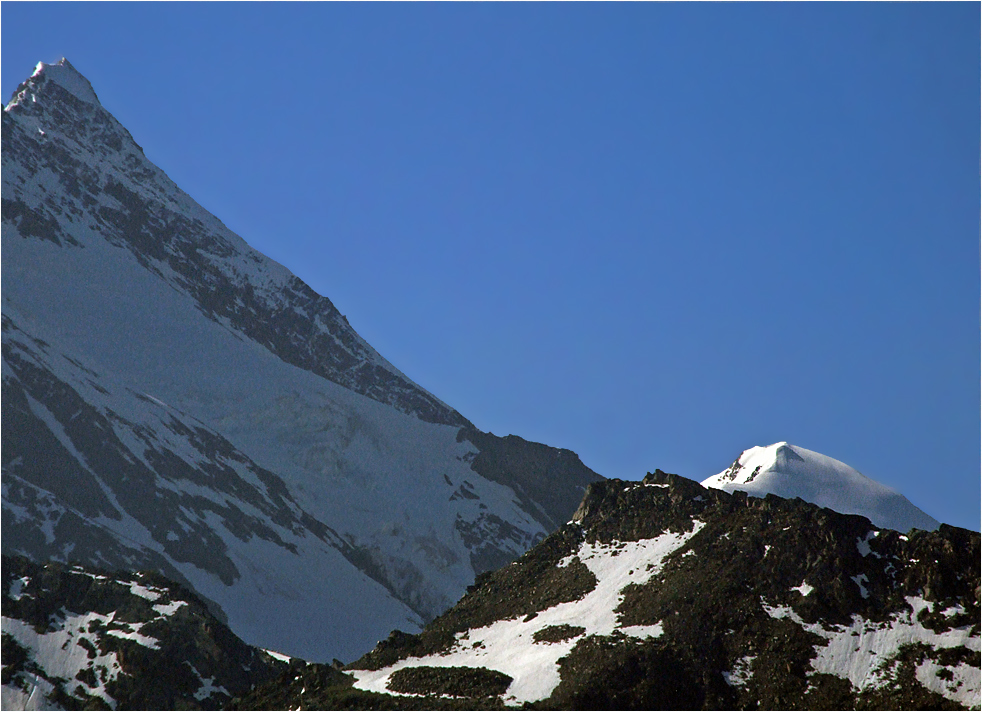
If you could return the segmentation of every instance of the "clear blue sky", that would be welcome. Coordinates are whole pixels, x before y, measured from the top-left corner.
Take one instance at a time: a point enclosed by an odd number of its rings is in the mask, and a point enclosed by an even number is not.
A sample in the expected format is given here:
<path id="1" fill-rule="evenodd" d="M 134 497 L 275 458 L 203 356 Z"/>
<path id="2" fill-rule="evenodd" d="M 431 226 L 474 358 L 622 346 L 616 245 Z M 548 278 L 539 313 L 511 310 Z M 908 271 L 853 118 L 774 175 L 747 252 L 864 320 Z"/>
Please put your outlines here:
<path id="1" fill-rule="evenodd" d="M 252 244 L 332 299 L 359 332 L 394 364 L 483 429 L 569 448 L 606 477 L 638 478 L 658 467 L 700 480 L 723 469 L 745 448 L 784 440 L 838 458 L 898 490 L 937 519 L 978 530 L 980 519 L 980 5 L 976 3 L 774 4 L 623 4 L 7 3 L 2 6 L 2 78 L 5 101 L 38 62 L 68 57 L 153 160 L 185 190 Z"/>

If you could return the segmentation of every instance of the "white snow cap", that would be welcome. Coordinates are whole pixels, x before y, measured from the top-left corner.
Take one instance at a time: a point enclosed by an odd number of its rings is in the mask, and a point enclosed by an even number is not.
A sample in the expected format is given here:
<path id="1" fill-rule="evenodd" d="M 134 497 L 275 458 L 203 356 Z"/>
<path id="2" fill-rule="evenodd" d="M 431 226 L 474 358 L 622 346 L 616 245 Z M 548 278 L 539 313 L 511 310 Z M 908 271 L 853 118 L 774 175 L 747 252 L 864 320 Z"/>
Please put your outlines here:
<path id="1" fill-rule="evenodd" d="M 799 497 L 804 500 L 838 512 L 865 516 L 876 526 L 905 532 L 912 528 L 930 531 L 937 529 L 940 523 L 909 502 L 903 495 L 865 476 L 853 468 L 837 460 L 803 448 L 781 442 L 765 447 L 757 446 L 744 451 L 730 468 L 703 481 L 702 486 L 733 492 L 738 490 L 747 492 L 750 496 L 763 497 L 770 493 L 786 498 Z"/>
<path id="2" fill-rule="evenodd" d="M 65 57 L 54 64 L 39 62 L 36 66 L 32 78 L 43 76 L 56 83 L 79 99 L 92 104 L 101 105 L 89 81 L 76 70 Z"/>

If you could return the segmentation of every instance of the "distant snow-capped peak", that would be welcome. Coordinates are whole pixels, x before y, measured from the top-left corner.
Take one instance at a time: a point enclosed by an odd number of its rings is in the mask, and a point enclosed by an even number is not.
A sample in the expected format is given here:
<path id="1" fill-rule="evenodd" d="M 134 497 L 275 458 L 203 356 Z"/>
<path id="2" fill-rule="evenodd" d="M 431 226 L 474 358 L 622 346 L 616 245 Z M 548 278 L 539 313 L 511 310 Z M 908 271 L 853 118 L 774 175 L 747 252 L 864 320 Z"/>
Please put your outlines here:
<path id="1" fill-rule="evenodd" d="M 875 525 L 904 532 L 916 528 L 930 531 L 938 528 L 939 522 L 909 502 L 904 496 L 892 489 L 871 479 L 844 463 L 816 452 L 782 442 L 763 447 L 757 446 L 744 451 L 731 466 L 724 471 L 703 481 L 702 485 L 731 492 L 741 490 L 752 496 L 763 497 L 770 493 L 787 498 L 796 497 L 842 513 L 866 516 Z"/>

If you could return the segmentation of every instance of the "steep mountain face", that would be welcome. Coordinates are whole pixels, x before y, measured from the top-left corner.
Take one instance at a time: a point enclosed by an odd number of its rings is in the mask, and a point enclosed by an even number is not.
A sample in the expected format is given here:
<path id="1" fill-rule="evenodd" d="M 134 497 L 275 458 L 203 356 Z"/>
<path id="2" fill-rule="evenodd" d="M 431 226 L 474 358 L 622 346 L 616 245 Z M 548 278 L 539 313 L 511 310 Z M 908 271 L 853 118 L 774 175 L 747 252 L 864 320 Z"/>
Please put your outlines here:
<path id="1" fill-rule="evenodd" d="M 478 573 L 512 560 L 570 517 L 587 484 L 600 479 L 571 452 L 482 433 L 457 412 L 409 380 L 360 338 L 334 306 L 282 267 L 255 251 L 173 184 L 104 108 L 87 80 L 64 60 L 54 65 L 40 64 L 3 111 L 3 277 L 2 544 L 4 553 L 118 569 L 159 571 L 192 589 L 247 642 L 312 660 L 353 659 L 393 628 L 413 630 L 455 602 Z"/>
<path id="2" fill-rule="evenodd" d="M 840 514 L 797 499 L 761 498 L 705 488 L 693 481 L 658 471 L 638 483 L 610 480 L 592 485 L 573 520 L 512 564 L 480 578 L 459 603 L 416 636 L 397 632 L 349 667 L 347 679 L 313 666 L 289 680 L 268 684 L 237 703 L 239 708 L 293 708 L 301 702 L 309 708 L 391 708 L 528 706 L 545 709 L 949 709 L 978 707 L 980 700 L 980 534 L 942 524 L 936 531 L 911 530 L 906 534 L 873 526 L 866 517 Z M 307 697 L 298 697 L 300 680 Z"/>
<path id="3" fill-rule="evenodd" d="M 141 573 L 125 576 L 55 564 L 39 565 L 20 557 L 2 557 L 2 636 L 3 656 L 2 689 L 4 709 L 218 709 L 256 685 L 274 679 L 288 668 L 288 661 L 245 644 L 210 614 L 204 604 L 190 592 L 154 574 Z"/>
<path id="4" fill-rule="evenodd" d="M 782 442 L 765 447 L 754 447 L 744 451 L 728 469 L 703 481 L 703 486 L 733 492 L 738 490 L 747 492 L 750 496 L 761 497 L 771 494 L 786 498 L 800 497 L 805 500 L 842 513 L 857 514 L 867 517 L 877 526 L 905 532 L 912 528 L 934 531 L 941 524 L 909 502 L 903 495 L 869 478 L 842 462 L 806 449 Z"/>

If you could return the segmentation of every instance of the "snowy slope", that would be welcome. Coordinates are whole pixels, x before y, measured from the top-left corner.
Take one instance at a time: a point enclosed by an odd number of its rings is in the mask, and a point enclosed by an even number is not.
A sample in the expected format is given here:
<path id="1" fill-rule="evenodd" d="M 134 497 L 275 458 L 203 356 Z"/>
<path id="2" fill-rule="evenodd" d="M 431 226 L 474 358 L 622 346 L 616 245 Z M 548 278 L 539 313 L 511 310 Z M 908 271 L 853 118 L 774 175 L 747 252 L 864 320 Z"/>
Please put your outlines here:
<path id="1" fill-rule="evenodd" d="M 546 486 L 563 497 L 548 501 L 535 493 L 545 486 L 527 478 L 520 458 L 504 470 L 482 465 L 494 450 L 515 451 L 514 442 L 476 433 L 466 419 L 399 373 L 356 334 L 332 305 L 279 265 L 253 250 L 173 184 L 101 105 L 88 82 L 65 61 L 40 65 L 3 112 L 3 519 L 3 552 L 125 569 L 155 569 L 190 586 L 248 643 L 315 660 L 352 659 L 395 628 L 412 630 L 456 601 L 478 572 L 521 554 L 573 511 L 586 483 L 598 478 L 571 453 L 520 442 L 552 453 Z"/>
<path id="2" fill-rule="evenodd" d="M 655 538 L 626 544 L 581 543 L 579 549 L 557 563 L 557 568 L 565 568 L 574 562 L 584 565 L 596 579 L 596 586 L 580 599 L 559 603 L 530 617 L 505 619 L 458 634 L 454 645 L 448 650 L 421 657 L 407 658 L 378 670 L 354 670 L 355 688 L 378 693 L 391 693 L 392 676 L 402 670 L 415 667 L 437 667 L 490 668 L 502 672 L 512 679 L 502 699 L 506 704 L 517 705 L 543 700 L 551 696 L 561 681 L 560 660 L 566 657 L 578 643 L 590 636 L 611 636 L 615 634 L 641 640 L 660 637 L 663 633 L 662 625 L 626 626 L 621 624 L 617 610 L 624 600 L 624 591 L 629 585 L 641 586 L 661 571 L 665 558 L 680 549 L 700 530 L 704 523 L 696 521 L 691 531 L 678 533 L 666 532 Z"/>
<path id="3" fill-rule="evenodd" d="M 916 507 L 899 493 L 869 478 L 842 462 L 803 448 L 781 442 L 765 447 L 754 447 L 744 451 L 728 469 L 703 481 L 704 486 L 731 492 L 741 490 L 754 497 L 763 497 L 770 493 L 787 498 L 799 497 L 805 500 L 843 513 L 864 515 L 877 526 L 907 532 L 911 527 L 931 531 L 937 529 L 940 523 Z"/>

